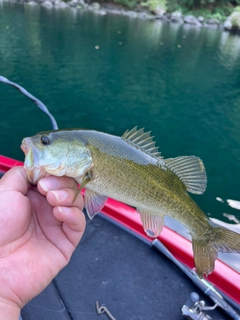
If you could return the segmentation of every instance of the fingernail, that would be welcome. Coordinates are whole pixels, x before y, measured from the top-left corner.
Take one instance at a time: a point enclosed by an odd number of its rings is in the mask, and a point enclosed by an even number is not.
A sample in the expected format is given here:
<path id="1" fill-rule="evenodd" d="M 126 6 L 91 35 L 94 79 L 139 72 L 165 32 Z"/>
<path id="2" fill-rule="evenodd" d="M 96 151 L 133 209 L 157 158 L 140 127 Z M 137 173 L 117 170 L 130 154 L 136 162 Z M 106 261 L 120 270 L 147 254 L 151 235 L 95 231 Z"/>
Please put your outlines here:
<path id="1" fill-rule="evenodd" d="M 60 190 L 56 191 L 51 191 L 55 196 L 58 201 L 62 201 L 63 200 L 68 196 L 68 192 L 67 192 L 63 190 Z"/>
<path id="2" fill-rule="evenodd" d="M 51 190 L 56 188 L 57 186 L 57 182 L 56 178 L 52 177 L 48 177 L 48 178 L 41 179 L 39 182 L 40 185 L 43 190 L 47 192 Z"/>
<path id="3" fill-rule="evenodd" d="M 67 207 L 58 207 L 59 211 L 63 213 L 69 213 L 72 209 L 73 208 Z"/>

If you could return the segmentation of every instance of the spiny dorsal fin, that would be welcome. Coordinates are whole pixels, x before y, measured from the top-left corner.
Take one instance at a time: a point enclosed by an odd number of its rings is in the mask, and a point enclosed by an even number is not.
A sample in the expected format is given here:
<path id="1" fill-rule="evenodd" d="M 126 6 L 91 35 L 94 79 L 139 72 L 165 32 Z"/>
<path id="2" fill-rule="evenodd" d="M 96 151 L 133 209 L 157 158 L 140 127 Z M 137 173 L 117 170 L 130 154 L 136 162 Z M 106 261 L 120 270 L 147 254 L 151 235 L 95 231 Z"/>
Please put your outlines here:
<path id="1" fill-rule="evenodd" d="M 207 178 L 205 168 L 203 163 L 200 158 L 193 156 L 181 156 L 181 157 L 165 159 L 164 161 L 178 176 L 183 182 L 186 186 L 188 191 L 195 194 L 201 194 L 205 191 L 207 183 Z"/>
<path id="2" fill-rule="evenodd" d="M 155 146 L 155 141 L 154 143 L 153 138 L 150 134 L 150 132 L 144 132 L 144 128 L 138 130 L 135 126 L 132 130 L 128 130 L 122 135 L 122 139 L 123 139 L 135 147 L 149 154 L 154 157 L 159 158 L 163 158 L 160 152 L 158 152 L 158 147 Z"/>

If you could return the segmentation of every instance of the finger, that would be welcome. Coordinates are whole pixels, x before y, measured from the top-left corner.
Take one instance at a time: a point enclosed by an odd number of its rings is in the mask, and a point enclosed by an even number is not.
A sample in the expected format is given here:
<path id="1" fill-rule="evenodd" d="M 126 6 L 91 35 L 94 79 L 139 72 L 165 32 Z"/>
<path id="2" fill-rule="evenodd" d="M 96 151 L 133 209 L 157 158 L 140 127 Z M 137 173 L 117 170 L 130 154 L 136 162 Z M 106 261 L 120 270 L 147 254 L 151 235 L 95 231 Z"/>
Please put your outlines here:
<path id="1" fill-rule="evenodd" d="M 47 199 L 50 205 L 54 207 L 58 206 L 73 207 L 77 207 L 81 209 L 83 209 L 84 205 L 83 198 L 81 194 L 82 193 L 79 193 L 75 200 L 76 201 L 73 201 L 75 196 L 78 191 L 79 190 L 69 188 L 65 188 L 60 190 L 49 191 L 47 194 Z"/>
<path id="2" fill-rule="evenodd" d="M 39 181 L 37 186 L 40 193 L 44 195 L 46 195 L 48 191 L 53 190 L 55 190 L 65 188 L 70 188 L 77 189 L 77 184 L 72 178 L 64 176 L 62 177 L 49 176 L 45 178 L 44 178 Z"/>
<path id="3" fill-rule="evenodd" d="M 24 168 L 19 166 L 17 166 L 12 168 L 1 178 L 0 183 L 0 192 L 7 191 L 16 191 L 20 192 L 25 195 L 27 193 L 29 185 L 27 178 L 26 172 Z"/>
<path id="4" fill-rule="evenodd" d="M 66 207 L 58 206 L 60 207 L 55 207 L 53 211 L 55 218 L 62 222 L 63 222 L 62 229 L 66 236 L 72 244 L 75 248 L 79 242 L 80 241 L 85 229 L 86 225 L 86 220 L 84 215 L 83 212 L 76 207 Z"/>

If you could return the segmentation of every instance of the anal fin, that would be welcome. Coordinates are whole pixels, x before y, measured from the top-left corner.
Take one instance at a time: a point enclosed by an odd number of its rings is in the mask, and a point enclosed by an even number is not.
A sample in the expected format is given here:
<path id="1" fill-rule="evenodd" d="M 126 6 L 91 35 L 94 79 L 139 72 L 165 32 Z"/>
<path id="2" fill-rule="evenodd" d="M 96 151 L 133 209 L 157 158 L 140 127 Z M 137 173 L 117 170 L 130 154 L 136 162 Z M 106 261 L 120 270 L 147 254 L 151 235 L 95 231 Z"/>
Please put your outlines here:
<path id="1" fill-rule="evenodd" d="M 88 190 L 86 189 L 84 198 L 85 202 L 85 208 L 87 212 L 89 218 L 91 219 L 98 213 L 99 213 L 104 206 L 108 198 L 90 190 Z"/>
<path id="2" fill-rule="evenodd" d="M 142 220 L 144 230 L 149 237 L 154 238 L 160 235 L 164 225 L 164 215 L 160 214 L 156 215 L 151 214 L 151 212 L 144 210 L 146 209 L 137 208 L 137 210 L 140 214 L 141 222 Z"/>

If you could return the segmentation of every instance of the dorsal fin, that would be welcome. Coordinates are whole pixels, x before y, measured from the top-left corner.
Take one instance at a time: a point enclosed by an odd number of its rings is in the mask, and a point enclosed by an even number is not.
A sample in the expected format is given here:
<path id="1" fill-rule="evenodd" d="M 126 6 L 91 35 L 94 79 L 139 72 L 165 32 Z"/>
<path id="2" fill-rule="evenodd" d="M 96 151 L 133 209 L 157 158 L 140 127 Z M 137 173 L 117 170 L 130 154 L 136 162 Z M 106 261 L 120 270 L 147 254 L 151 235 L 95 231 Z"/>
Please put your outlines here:
<path id="1" fill-rule="evenodd" d="M 183 156 L 179 157 L 166 159 L 164 161 L 178 176 L 186 186 L 188 191 L 195 194 L 201 194 L 205 191 L 207 183 L 207 178 L 205 168 L 203 163 L 201 159 L 197 157 L 193 156 Z"/>
<path id="2" fill-rule="evenodd" d="M 137 127 L 132 128 L 134 129 L 128 130 L 123 134 L 121 138 L 128 142 L 128 143 L 141 150 L 149 154 L 154 157 L 159 158 L 163 158 L 160 152 L 158 152 L 158 147 L 155 146 L 155 141 L 154 143 L 153 138 L 150 134 L 150 130 L 149 132 L 144 132 L 144 128 L 138 130 Z"/>

